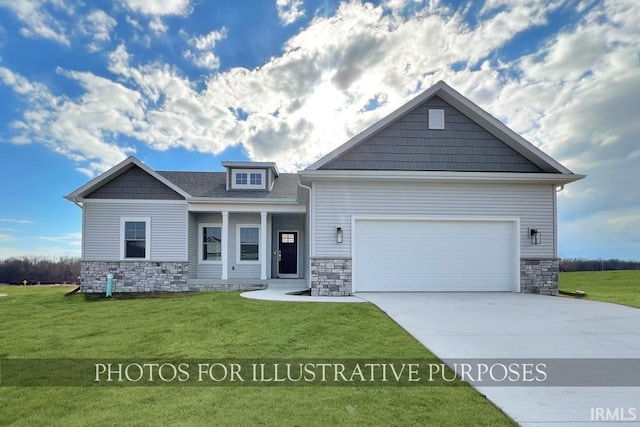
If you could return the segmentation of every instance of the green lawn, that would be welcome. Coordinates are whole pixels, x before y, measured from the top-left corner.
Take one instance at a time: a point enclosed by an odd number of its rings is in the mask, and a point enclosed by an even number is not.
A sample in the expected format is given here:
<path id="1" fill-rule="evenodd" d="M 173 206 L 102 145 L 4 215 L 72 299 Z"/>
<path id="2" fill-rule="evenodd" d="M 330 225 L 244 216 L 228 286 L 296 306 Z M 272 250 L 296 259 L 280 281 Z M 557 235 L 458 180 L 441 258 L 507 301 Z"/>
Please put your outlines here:
<path id="1" fill-rule="evenodd" d="M 640 270 L 632 270 L 628 271 L 606 271 L 584 272 L 566 272 L 560 274 L 559 285 L 560 290 L 573 292 L 577 290 L 581 290 L 587 293 L 586 299 L 616 303 L 630 306 L 640 308 Z"/>
<path id="2" fill-rule="evenodd" d="M 0 358 L 163 358 L 167 359 L 190 358 L 286 359 L 300 358 L 417 359 L 434 358 L 430 353 L 374 306 L 369 304 L 290 303 L 245 300 L 235 293 L 204 293 L 176 297 L 87 301 L 80 295 L 62 297 L 69 287 L 0 287 L 0 293 L 10 294 L 0 299 Z M 0 388 L 0 425 L 212 425 L 488 425 L 512 425 L 511 421 L 471 387 L 399 386 L 295 386 L 261 387 L 254 386 L 190 387 L 4 387 Z"/>

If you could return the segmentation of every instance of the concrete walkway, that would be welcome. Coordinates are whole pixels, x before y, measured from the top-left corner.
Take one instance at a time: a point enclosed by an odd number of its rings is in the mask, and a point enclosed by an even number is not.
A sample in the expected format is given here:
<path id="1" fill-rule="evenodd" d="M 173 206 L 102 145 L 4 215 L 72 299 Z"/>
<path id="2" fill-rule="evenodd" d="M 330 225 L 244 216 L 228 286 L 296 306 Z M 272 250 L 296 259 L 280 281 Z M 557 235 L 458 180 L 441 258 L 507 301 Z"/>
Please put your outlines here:
<path id="1" fill-rule="evenodd" d="M 292 292 L 299 292 L 306 289 L 306 288 L 286 286 L 272 286 L 270 285 L 268 289 L 264 290 L 244 292 L 240 296 L 249 299 L 277 301 L 302 302 L 320 302 L 343 303 L 361 303 L 368 302 L 356 296 L 342 297 L 327 297 L 296 295 L 291 295 Z"/>
<path id="2" fill-rule="evenodd" d="M 514 293 L 358 293 L 359 296 L 375 304 L 441 359 L 488 359 L 493 358 L 516 359 L 562 359 L 570 364 L 576 359 L 640 359 L 640 310 L 619 305 L 566 298 Z M 625 425 L 640 423 L 640 387 L 608 386 L 604 387 L 566 386 L 477 386 L 476 388 L 522 426 L 559 426 L 608 425 L 605 421 L 626 421 Z M 587 377 L 598 372 L 584 372 Z"/>

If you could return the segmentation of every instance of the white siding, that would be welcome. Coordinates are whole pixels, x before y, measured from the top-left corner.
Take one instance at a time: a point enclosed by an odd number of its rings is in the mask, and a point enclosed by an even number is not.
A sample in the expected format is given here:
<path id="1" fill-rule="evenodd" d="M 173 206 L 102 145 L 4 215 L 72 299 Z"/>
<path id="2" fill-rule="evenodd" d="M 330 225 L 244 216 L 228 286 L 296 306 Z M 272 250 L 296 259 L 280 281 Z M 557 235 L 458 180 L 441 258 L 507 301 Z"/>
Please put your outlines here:
<path id="1" fill-rule="evenodd" d="M 110 202 L 86 200 L 84 204 L 84 260 L 120 260 L 120 217 L 151 217 L 150 252 L 150 261 L 187 261 L 186 237 L 187 227 L 186 215 L 187 209 L 186 203 L 148 201 L 130 202 L 108 201 Z"/>
<path id="2" fill-rule="evenodd" d="M 316 256 L 330 256 L 351 257 L 351 214 L 374 215 L 432 216 L 507 217 L 520 218 L 521 257 L 525 258 L 530 257 L 546 258 L 555 256 L 554 244 L 555 236 L 554 208 L 555 190 L 551 185 L 427 183 L 392 183 L 336 182 L 328 183 L 320 182 L 314 184 L 316 189 L 315 232 Z M 542 234 L 542 242 L 538 245 L 531 245 L 528 234 L 528 228 L 537 228 Z M 336 227 L 342 227 L 344 234 L 343 244 L 336 243 Z"/>

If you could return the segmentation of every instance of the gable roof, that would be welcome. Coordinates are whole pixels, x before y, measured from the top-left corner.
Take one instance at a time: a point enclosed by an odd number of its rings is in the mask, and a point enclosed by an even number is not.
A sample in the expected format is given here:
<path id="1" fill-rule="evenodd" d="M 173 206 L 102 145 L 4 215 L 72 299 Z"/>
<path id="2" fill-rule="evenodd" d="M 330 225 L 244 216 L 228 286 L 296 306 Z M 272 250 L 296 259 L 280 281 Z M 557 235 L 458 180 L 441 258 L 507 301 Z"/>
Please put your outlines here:
<path id="1" fill-rule="evenodd" d="M 188 198 L 189 194 L 179 187 L 152 169 L 147 166 L 135 157 L 131 156 L 115 166 L 64 197 L 69 200 L 75 202 L 79 201 L 125 173 L 133 167 L 137 167 L 141 169 L 149 175 L 157 180 L 184 198 Z"/>
<path id="2" fill-rule="evenodd" d="M 456 167 L 456 159 L 452 159 L 451 150 L 442 153 L 442 158 L 438 158 L 433 142 L 422 139 L 421 144 L 426 147 L 430 147 L 430 152 L 418 158 L 418 162 L 406 161 L 411 156 L 411 152 L 405 152 L 404 164 L 399 164 L 395 168 L 392 162 L 387 164 L 386 170 L 455 171 L 478 172 L 518 172 L 572 174 L 570 170 L 565 167 L 449 86 L 441 80 L 433 86 L 314 163 L 308 167 L 307 171 L 332 169 L 349 170 L 380 170 L 379 166 L 385 162 L 363 163 L 358 166 L 358 159 L 362 159 L 362 153 L 358 153 L 359 145 L 369 143 L 377 135 L 425 104 L 440 99 L 469 119 L 481 129 L 494 138 L 491 144 L 501 143 L 489 148 L 496 149 L 494 158 L 491 149 L 483 160 L 487 162 L 493 158 L 504 160 L 506 166 L 487 170 L 477 161 L 474 166 L 465 168 L 464 164 Z M 397 156 L 381 155 L 386 163 L 397 158 Z M 473 150 L 462 150 L 462 154 L 468 157 L 474 155 Z M 383 146 L 385 141 L 380 141 L 378 145 Z M 461 147 L 453 147 L 459 151 Z"/>

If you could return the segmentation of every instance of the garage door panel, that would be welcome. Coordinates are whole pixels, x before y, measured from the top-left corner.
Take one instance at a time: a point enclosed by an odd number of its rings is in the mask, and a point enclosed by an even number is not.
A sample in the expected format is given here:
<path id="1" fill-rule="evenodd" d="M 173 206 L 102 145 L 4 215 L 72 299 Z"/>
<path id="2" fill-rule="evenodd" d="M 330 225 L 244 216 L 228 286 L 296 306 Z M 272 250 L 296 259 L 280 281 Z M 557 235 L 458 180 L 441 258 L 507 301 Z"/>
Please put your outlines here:
<path id="1" fill-rule="evenodd" d="M 356 291 L 410 291 L 485 290 L 510 291 L 515 289 L 514 255 L 515 251 L 515 239 L 513 222 L 503 221 L 484 221 L 356 220 L 355 225 L 355 236 L 354 279 Z"/>

